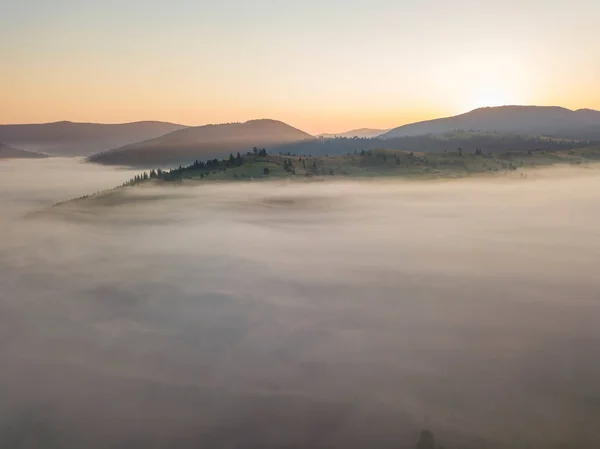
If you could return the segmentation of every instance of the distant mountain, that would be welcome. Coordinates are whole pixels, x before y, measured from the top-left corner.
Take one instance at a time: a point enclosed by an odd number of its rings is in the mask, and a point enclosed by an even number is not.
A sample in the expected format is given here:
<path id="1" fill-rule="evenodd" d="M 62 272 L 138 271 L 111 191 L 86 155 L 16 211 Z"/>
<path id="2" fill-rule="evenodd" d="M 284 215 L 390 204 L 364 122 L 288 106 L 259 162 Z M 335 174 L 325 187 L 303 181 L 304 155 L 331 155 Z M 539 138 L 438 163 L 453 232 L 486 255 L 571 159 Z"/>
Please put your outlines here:
<path id="1" fill-rule="evenodd" d="M 351 138 L 355 137 L 364 138 L 372 138 L 377 137 L 389 131 L 385 129 L 378 129 L 363 128 L 336 134 L 321 134 L 317 137 L 326 138 L 333 138 L 338 137 Z"/>
<path id="2" fill-rule="evenodd" d="M 232 153 L 250 151 L 254 147 L 265 147 L 271 150 L 281 145 L 313 138 L 313 136 L 282 122 L 268 119 L 262 119 L 239 123 L 208 125 L 188 128 L 173 132 L 157 138 L 133 144 L 91 156 L 87 159 L 92 162 L 114 165 L 119 165 L 155 167 L 191 162 L 197 159 L 205 159 L 224 156 Z"/>
<path id="3" fill-rule="evenodd" d="M 543 135 L 579 139 L 587 139 L 592 140 L 600 138 L 600 111 L 582 109 L 574 111 L 560 107 L 520 106 L 502 106 L 500 107 L 490 107 L 477 109 L 460 115 L 410 124 L 398 127 L 380 136 L 383 139 L 445 133 L 452 132 L 456 130 L 469 130 L 490 132 L 494 131 L 533 135 Z"/>
<path id="4" fill-rule="evenodd" d="M 8 145 L 0 143 L 0 159 L 19 158 L 44 158 L 48 157 L 47 155 L 30 151 L 18 149 Z"/>
<path id="5" fill-rule="evenodd" d="M 35 124 L 0 125 L 0 142 L 33 151 L 38 151 L 57 156 L 88 156 L 95 153 L 142 140 L 154 138 L 179 129 L 185 128 L 185 126 L 171 123 L 149 121 L 121 124 L 78 123 L 64 121 L 55 123 Z"/>

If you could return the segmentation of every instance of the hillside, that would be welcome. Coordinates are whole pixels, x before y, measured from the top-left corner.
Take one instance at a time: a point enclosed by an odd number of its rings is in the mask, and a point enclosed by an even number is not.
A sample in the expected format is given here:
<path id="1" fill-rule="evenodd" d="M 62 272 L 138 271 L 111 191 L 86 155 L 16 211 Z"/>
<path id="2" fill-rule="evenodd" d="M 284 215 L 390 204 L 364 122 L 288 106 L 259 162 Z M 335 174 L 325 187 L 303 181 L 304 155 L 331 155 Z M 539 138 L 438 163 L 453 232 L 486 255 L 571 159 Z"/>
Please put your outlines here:
<path id="1" fill-rule="evenodd" d="M 433 153 L 441 153 L 449 151 L 457 151 L 459 147 L 466 152 L 475 152 L 478 148 L 485 152 L 492 152 L 540 150 L 554 151 L 589 146 L 593 143 L 587 140 L 549 138 L 540 136 L 526 136 L 515 134 L 495 132 L 470 132 L 462 131 L 449 133 L 401 137 L 385 139 L 379 138 L 351 138 L 315 139 L 297 142 L 281 146 L 271 151 L 284 154 L 292 154 L 306 156 L 310 155 L 317 156 L 336 155 L 359 152 L 367 150 L 383 149 Z"/>
<path id="2" fill-rule="evenodd" d="M 181 125 L 170 123 L 150 121 L 120 124 L 78 123 L 63 121 L 54 123 L 32 124 L 0 125 L 0 141 L 26 150 L 43 152 L 50 155 L 74 157 L 88 156 L 94 153 L 139 141 L 157 137 L 162 135 L 185 127 Z"/>
<path id="3" fill-rule="evenodd" d="M 301 141 L 314 138 L 310 135 L 285 123 L 276 120 L 262 119 L 240 123 L 220 124 L 186 128 L 157 138 L 133 144 L 91 156 L 88 160 L 92 162 L 113 165 L 139 166 L 143 167 L 176 165 L 200 159 L 219 157 L 240 151 L 245 152 L 254 147 L 267 147 L 271 148 L 288 143 Z"/>
<path id="4" fill-rule="evenodd" d="M 424 178 L 456 178 L 479 174 L 521 173 L 526 174 L 528 170 L 549 166 L 560 165 L 584 166 L 590 163 L 600 162 L 600 146 L 580 149 L 552 151 L 519 151 L 500 153 L 451 152 L 436 154 L 386 150 L 374 150 L 353 154 L 322 157 L 309 157 L 260 154 L 247 154 L 238 158 L 200 162 L 167 172 L 149 172 L 147 179 L 157 178 L 164 181 L 203 180 L 227 181 L 257 179 L 333 177 L 395 177 L 419 179 Z M 133 184 L 144 181 L 143 173 L 137 182 L 133 179 Z"/>
<path id="5" fill-rule="evenodd" d="M 384 139 L 446 133 L 458 130 L 470 130 L 488 132 L 499 132 L 532 135 L 542 135 L 558 137 L 593 140 L 600 139 L 600 111 L 585 109 L 574 111 L 560 107 L 520 106 L 504 106 L 477 109 L 457 116 L 426 121 L 400 126 L 380 136 Z"/>
<path id="6" fill-rule="evenodd" d="M 48 157 L 47 155 L 30 151 L 18 149 L 8 145 L 0 143 L 0 159 L 25 158 L 44 158 Z"/>
<path id="7" fill-rule="evenodd" d="M 317 137 L 324 138 L 337 138 L 335 137 L 344 138 L 352 138 L 356 137 L 361 138 L 372 138 L 377 137 L 389 131 L 390 130 L 380 129 L 362 128 L 340 133 L 321 134 Z"/>
<path id="8" fill-rule="evenodd" d="M 265 150 L 250 152 L 227 158 L 196 161 L 191 165 L 168 170 L 154 169 L 141 173 L 118 187 L 82 197 L 74 200 L 93 200 L 90 204 L 107 205 L 121 204 L 127 200 L 122 197 L 122 187 L 151 184 L 164 185 L 193 182 L 271 180 L 288 180 L 370 178 L 398 178 L 410 180 L 465 178 L 474 175 L 486 175 L 495 176 L 508 175 L 519 178 L 526 178 L 538 168 L 557 166 L 589 167 L 600 162 L 600 145 L 580 149 L 549 151 L 512 151 L 500 153 L 468 152 L 461 151 L 434 154 L 387 150 L 371 150 L 358 153 L 334 156 L 318 156 L 306 157 L 268 154 Z M 55 205 L 69 204 L 72 199 Z"/>

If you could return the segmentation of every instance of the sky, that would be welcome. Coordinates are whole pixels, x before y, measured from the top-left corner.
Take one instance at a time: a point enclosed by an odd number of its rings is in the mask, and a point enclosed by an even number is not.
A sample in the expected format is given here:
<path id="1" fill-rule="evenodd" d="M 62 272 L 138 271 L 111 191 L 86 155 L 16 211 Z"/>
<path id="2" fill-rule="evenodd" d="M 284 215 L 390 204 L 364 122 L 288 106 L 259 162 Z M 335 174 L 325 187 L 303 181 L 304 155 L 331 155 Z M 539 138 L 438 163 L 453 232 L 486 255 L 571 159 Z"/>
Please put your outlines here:
<path id="1" fill-rule="evenodd" d="M 570 108 L 600 108 L 600 58 L 597 22 L 600 17 L 600 3 L 596 0 L 417 0 L 218 0 L 0 0 L 0 123 L 34 123 L 64 120 L 114 123 L 144 120 L 159 120 L 194 125 L 273 117 L 312 133 L 337 132 L 362 127 L 389 128 L 420 120 L 457 114 L 482 106 L 510 104 L 558 105 Z"/>

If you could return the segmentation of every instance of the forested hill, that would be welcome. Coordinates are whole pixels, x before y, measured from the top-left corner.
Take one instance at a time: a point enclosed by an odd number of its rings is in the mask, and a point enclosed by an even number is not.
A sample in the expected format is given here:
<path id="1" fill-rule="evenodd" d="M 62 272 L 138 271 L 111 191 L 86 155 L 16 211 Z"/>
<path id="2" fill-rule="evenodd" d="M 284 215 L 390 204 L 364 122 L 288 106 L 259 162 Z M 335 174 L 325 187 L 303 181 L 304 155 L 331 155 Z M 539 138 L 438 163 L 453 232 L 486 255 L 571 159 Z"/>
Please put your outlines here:
<path id="1" fill-rule="evenodd" d="M 569 139 L 560 139 L 538 136 L 532 137 L 512 134 L 494 133 L 481 133 L 462 131 L 457 131 L 437 136 L 432 135 L 403 137 L 387 139 L 375 138 L 348 138 L 316 139 L 288 144 L 270 149 L 275 153 L 305 155 L 337 155 L 376 149 L 400 150 L 418 152 L 439 153 L 457 151 L 461 149 L 466 152 L 473 152 L 480 149 L 487 153 L 494 153 L 506 151 L 536 151 L 540 150 L 554 151 L 591 146 L 593 141 Z"/>
<path id="2" fill-rule="evenodd" d="M 525 177 L 534 169 L 559 165 L 584 167 L 600 161 L 600 146 L 577 149 L 554 151 L 511 151 L 495 153 L 486 153 L 479 149 L 474 152 L 458 151 L 439 153 L 422 153 L 388 150 L 363 150 L 345 155 L 329 156 L 271 155 L 264 148 L 241 154 L 230 154 L 228 158 L 197 161 L 190 165 L 167 170 L 157 169 L 143 172 L 123 183 L 121 187 L 149 184 L 166 185 L 187 182 L 235 181 L 297 179 L 370 178 L 376 177 L 418 179 L 460 178 L 472 175 L 499 175 L 508 174 Z M 98 197 L 94 194 L 79 198 Z M 115 193 L 119 188 L 108 190 Z"/>
<path id="3" fill-rule="evenodd" d="M 498 153 L 508 151 L 558 151 L 591 146 L 596 143 L 590 141 L 496 133 L 480 133 L 460 131 L 435 136 L 431 135 L 388 139 L 374 138 L 307 138 L 301 134 L 293 136 L 294 141 L 284 143 L 276 139 L 256 138 L 243 140 L 225 141 L 201 139 L 193 143 L 186 141 L 185 147 L 167 145 L 155 147 L 149 142 L 138 148 L 137 144 L 123 149 L 99 154 L 88 160 L 95 162 L 125 165 L 143 168 L 172 167 L 189 164 L 195 160 L 220 159 L 228 157 L 231 152 L 244 154 L 253 147 L 252 142 L 270 140 L 259 147 L 266 147 L 269 154 L 294 154 L 300 156 L 331 156 L 380 149 L 433 153 L 455 152 L 461 150 L 467 153 L 481 150 L 486 153 Z"/>

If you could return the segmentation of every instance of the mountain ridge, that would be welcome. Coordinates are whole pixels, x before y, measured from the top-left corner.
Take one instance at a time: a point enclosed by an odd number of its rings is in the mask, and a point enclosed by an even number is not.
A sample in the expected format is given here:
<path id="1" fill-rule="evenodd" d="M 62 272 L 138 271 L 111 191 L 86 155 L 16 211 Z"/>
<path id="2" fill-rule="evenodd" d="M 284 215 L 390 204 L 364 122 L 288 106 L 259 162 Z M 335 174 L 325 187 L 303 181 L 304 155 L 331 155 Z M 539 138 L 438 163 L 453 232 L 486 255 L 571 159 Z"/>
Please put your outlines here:
<path id="1" fill-rule="evenodd" d="M 112 165 L 147 166 L 157 166 L 219 156 L 232 152 L 245 152 L 255 147 L 271 147 L 315 138 L 311 135 L 282 121 L 271 119 L 254 119 L 244 122 L 238 122 L 219 124 L 211 124 L 177 130 L 155 138 L 127 145 L 89 156 L 88 161 Z"/>
<path id="2" fill-rule="evenodd" d="M 600 112 L 592 109 L 584 109 L 572 110 L 558 106 L 534 106 L 508 105 L 507 106 L 489 107 L 478 108 L 468 112 L 454 116 L 417 122 L 397 127 L 379 137 L 384 139 L 432 134 L 440 134 L 461 129 L 470 129 L 480 131 L 495 131 L 531 134 L 543 134 L 567 137 L 572 137 L 578 132 L 584 134 L 590 131 L 585 128 L 600 126 Z"/>
<path id="3" fill-rule="evenodd" d="M 389 131 L 389 129 L 360 128 L 340 133 L 323 133 L 316 136 L 322 138 L 331 138 L 342 137 L 351 138 L 356 137 L 363 138 L 372 138 L 377 137 Z"/>
<path id="4" fill-rule="evenodd" d="M 0 141 L 26 150 L 41 152 L 57 156 L 87 156 L 97 152 L 162 135 L 186 127 L 182 125 L 157 121 L 141 121 L 115 124 L 62 121 L 55 122 L 26 124 L 10 124 L 0 125 Z"/>

